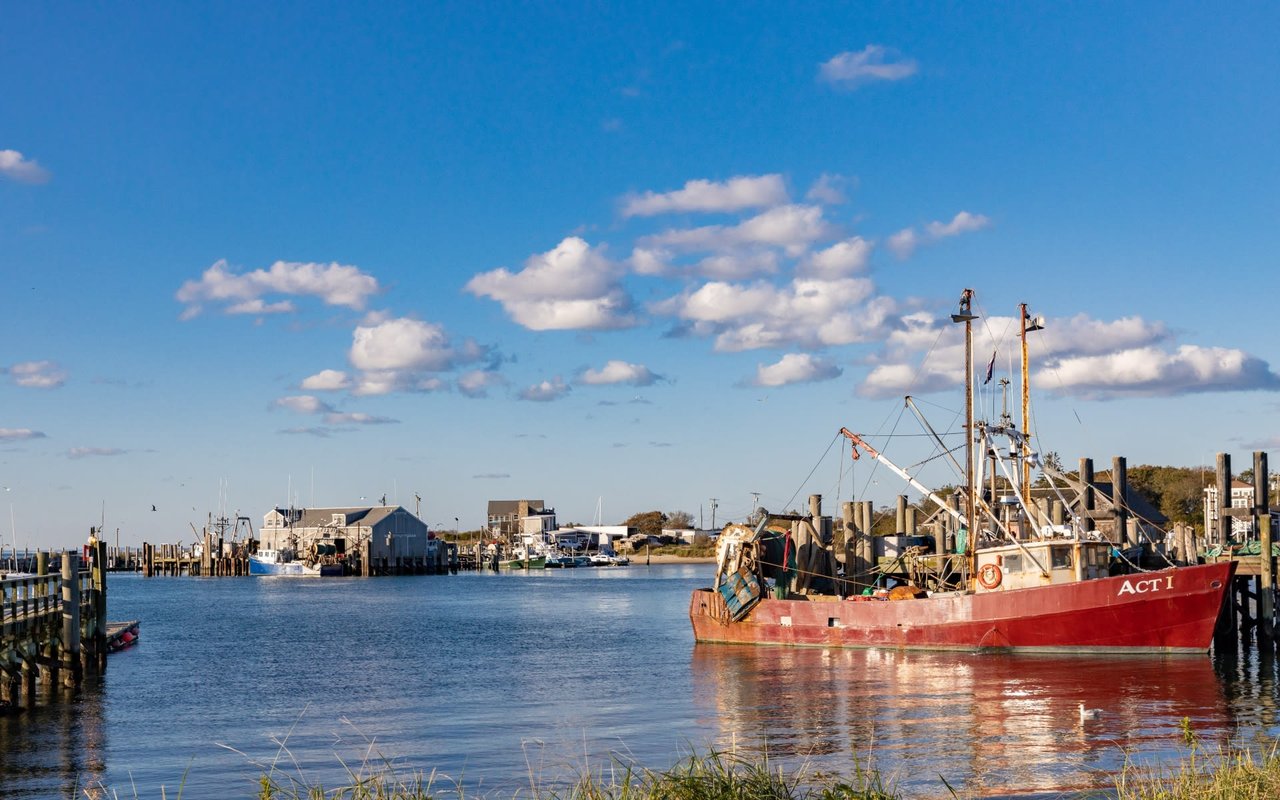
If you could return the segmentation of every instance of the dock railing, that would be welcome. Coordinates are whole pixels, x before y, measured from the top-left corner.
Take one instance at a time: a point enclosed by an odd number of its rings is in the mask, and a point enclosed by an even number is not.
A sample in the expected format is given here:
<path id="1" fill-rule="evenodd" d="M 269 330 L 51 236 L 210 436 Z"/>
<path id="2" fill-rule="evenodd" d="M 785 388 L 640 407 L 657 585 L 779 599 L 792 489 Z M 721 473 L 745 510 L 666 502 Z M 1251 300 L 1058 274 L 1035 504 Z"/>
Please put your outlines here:
<path id="1" fill-rule="evenodd" d="M 81 684 L 85 671 L 105 669 L 107 649 L 106 592 L 106 544 L 97 542 L 85 548 L 90 558 L 83 569 L 80 551 L 67 551 L 53 555 L 55 563 L 51 565 L 50 553 L 40 552 L 37 557 L 37 574 L 0 578 L 0 709 L 36 705 L 37 685 L 75 689 Z M 55 573 L 50 566 L 61 567 Z"/>

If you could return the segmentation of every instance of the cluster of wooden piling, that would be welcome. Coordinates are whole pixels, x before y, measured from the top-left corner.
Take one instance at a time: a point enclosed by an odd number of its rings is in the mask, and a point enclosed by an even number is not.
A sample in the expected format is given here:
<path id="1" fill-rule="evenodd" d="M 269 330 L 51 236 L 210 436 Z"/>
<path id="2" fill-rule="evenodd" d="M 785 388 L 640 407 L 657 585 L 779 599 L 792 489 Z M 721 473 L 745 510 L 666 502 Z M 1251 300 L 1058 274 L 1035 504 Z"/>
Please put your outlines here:
<path id="1" fill-rule="evenodd" d="M 75 689 L 79 687 L 87 670 L 103 671 L 113 635 L 122 635 L 120 625 L 113 632 L 107 623 L 106 544 L 98 541 L 85 549 L 90 557 L 89 569 L 82 569 L 81 553 L 75 550 L 52 555 L 46 551 L 35 554 L 36 575 L 0 579 L 0 708 L 32 707 L 36 702 L 38 687 Z M 124 623 L 125 632 L 136 627 L 136 623 Z"/>

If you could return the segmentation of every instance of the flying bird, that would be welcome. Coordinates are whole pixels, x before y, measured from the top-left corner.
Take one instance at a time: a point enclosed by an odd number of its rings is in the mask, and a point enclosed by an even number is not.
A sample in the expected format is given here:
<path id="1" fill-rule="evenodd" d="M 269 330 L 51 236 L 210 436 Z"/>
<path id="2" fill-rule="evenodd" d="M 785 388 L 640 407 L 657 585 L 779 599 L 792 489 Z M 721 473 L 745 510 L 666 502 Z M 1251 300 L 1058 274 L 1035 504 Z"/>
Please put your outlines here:
<path id="1" fill-rule="evenodd" d="M 155 505 L 153 504 L 152 503 L 151 509 L 154 513 L 157 510 Z"/>

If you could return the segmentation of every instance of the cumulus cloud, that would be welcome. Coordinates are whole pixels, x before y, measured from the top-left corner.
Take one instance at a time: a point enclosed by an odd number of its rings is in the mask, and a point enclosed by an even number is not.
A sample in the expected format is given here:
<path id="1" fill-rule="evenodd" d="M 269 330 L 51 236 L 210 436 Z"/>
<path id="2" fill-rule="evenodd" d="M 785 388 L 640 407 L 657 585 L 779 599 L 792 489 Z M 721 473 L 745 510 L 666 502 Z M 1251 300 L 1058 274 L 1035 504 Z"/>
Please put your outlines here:
<path id="1" fill-rule="evenodd" d="M 851 182 L 849 178 L 839 175 L 823 173 L 807 192 L 805 196 L 808 201 L 830 205 L 838 205 L 847 202 L 847 197 L 845 193 L 845 187 Z"/>
<path id="2" fill-rule="evenodd" d="M 450 368 L 455 360 L 456 354 L 441 325 L 408 318 L 395 318 L 369 326 L 362 325 L 355 328 L 349 358 L 355 368 L 366 371 L 420 370 L 438 371 Z"/>
<path id="3" fill-rule="evenodd" d="M 45 433 L 25 428 L 0 428 L 0 441 L 8 442 L 47 438 Z"/>
<path id="4" fill-rule="evenodd" d="M 891 235 L 886 241 L 886 246 L 900 259 L 906 259 L 913 254 L 919 243 L 920 239 L 913 228 L 905 228 Z"/>
<path id="5" fill-rule="evenodd" d="M 32 184 L 42 184 L 47 182 L 51 177 L 49 172 L 38 164 L 35 160 L 26 158 L 21 152 L 9 149 L 0 150 L 0 176 L 18 182 Z"/>
<path id="6" fill-rule="evenodd" d="M 838 54 L 819 66 L 819 76 L 821 80 L 845 88 L 854 88 L 875 81 L 896 81 L 910 77 L 919 70 L 916 60 L 902 57 L 895 50 L 876 44 L 869 44 L 859 52 L 847 51 Z"/>
<path id="7" fill-rule="evenodd" d="M 619 360 L 610 360 L 600 369 L 586 369 L 580 377 L 580 383 L 588 385 L 604 385 L 627 384 L 635 386 L 649 386 L 662 378 L 655 374 L 648 367 Z"/>
<path id="8" fill-rule="evenodd" d="M 827 360 L 808 353 L 790 353 L 785 355 L 777 362 L 767 365 L 759 364 L 752 385 L 763 387 L 778 387 L 791 384 L 817 382 L 834 379 L 842 374 L 842 370 L 834 364 Z"/>
<path id="9" fill-rule="evenodd" d="M 987 216 L 960 211 L 949 222 L 933 221 L 926 224 L 923 233 L 919 233 L 913 228 L 905 228 L 890 236 L 885 244 L 899 259 L 905 259 L 911 256 L 919 246 L 966 233 L 978 231 L 990 226 L 991 222 Z"/>
<path id="10" fill-rule="evenodd" d="M 798 271 L 802 275 L 826 279 L 839 279 L 866 271 L 874 247 L 872 243 L 860 237 L 856 236 L 836 243 L 825 249 L 813 253 L 800 264 Z"/>
<path id="11" fill-rule="evenodd" d="M 664 193 L 647 192 L 623 198 L 622 216 L 626 217 L 649 216 L 672 212 L 729 212 L 777 205 L 788 201 L 788 193 L 781 175 L 772 174 L 760 176 L 739 176 L 724 182 L 715 182 L 707 180 L 691 180 L 681 189 Z"/>
<path id="12" fill-rule="evenodd" d="M 327 369 L 303 379 L 300 388 L 307 391 L 336 391 L 348 389 L 352 385 L 350 377 L 345 372 L 331 369 Z"/>
<path id="13" fill-rule="evenodd" d="M 65 383 L 67 375 L 56 362 L 43 360 L 17 363 L 7 368 L 7 371 L 16 385 L 27 388 L 50 389 L 61 387 Z"/>
<path id="14" fill-rule="evenodd" d="M 629 327 L 637 323 L 631 312 L 631 299 L 619 284 L 622 268 L 605 257 L 602 248 L 593 248 L 581 237 L 567 237 L 553 250 L 528 258 L 521 272 L 513 273 L 501 268 L 474 276 L 464 288 L 471 293 L 498 301 L 514 321 L 531 330 L 602 330 Z"/>
<path id="15" fill-rule="evenodd" d="M 367 425 L 398 424 L 399 420 L 386 417 L 370 415 L 362 412 L 332 412 L 325 414 L 323 420 L 326 425 Z"/>
<path id="16" fill-rule="evenodd" d="M 332 411 L 332 407 L 328 404 L 312 395 L 296 395 L 279 398 L 273 402 L 274 407 L 281 408 L 300 414 L 313 414 L 324 413 Z"/>
<path id="17" fill-rule="evenodd" d="M 187 306 L 181 317 L 188 320 L 202 312 L 204 303 L 221 303 L 226 313 L 247 314 L 286 313 L 294 310 L 294 304 L 287 299 L 268 303 L 264 298 L 269 295 L 304 296 L 316 297 L 328 305 L 363 310 L 369 298 L 380 290 L 377 280 L 357 267 L 348 265 L 277 261 L 268 268 L 238 274 L 230 270 L 227 260 L 219 260 L 201 274 L 199 279 L 186 281 L 177 292 L 176 299 Z"/>
<path id="18" fill-rule="evenodd" d="M 830 235 L 831 227 L 823 218 L 823 209 L 818 206 L 794 204 L 771 208 L 736 225 L 716 225 L 687 229 L 673 229 L 641 239 L 641 247 L 656 247 L 687 251 L 719 251 L 741 246 L 764 245 L 782 248 L 791 256 L 801 255 L 809 245 Z"/>
<path id="19" fill-rule="evenodd" d="M 1032 384 L 1037 391 L 1094 399 L 1107 399 L 1125 396 L 1165 396 L 1218 391 L 1280 390 L 1280 377 L 1261 359 L 1237 349 L 1174 344 L 1172 334 L 1164 324 L 1131 317 L 1108 321 L 1093 319 L 1083 314 L 1049 321 L 1045 330 L 1031 334 Z M 877 362 L 857 391 L 868 397 L 887 397 L 954 389 L 964 384 L 963 329 L 944 316 L 934 317 L 924 312 L 903 317 L 899 329 L 889 336 Z M 997 352 L 997 366 L 1002 368 L 1018 357 L 1016 333 L 1007 341 L 993 341 L 990 331 L 1017 331 L 1017 317 L 991 317 L 975 330 L 975 352 L 982 354 Z M 924 353 L 930 353 L 927 363 L 917 363 Z"/>
<path id="20" fill-rule="evenodd" d="M 946 223 L 935 221 L 929 223 L 926 227 L 927 233 L 934 239 L 946 238 L 960 234 L 984 229 L 990 225 L 989 217 L 979 214 L 975 214 L 965 211 L 959 211 L 950 222 Z"/>
<path id="21" fill-rule="evenodd" d="M 1170 353 L 1153 347 L 1137 348 L 1113 353 L 1064 358 L 1039 371 L 1033 382 L 1052 392 L 1099 399 L 1109 399 L 1124 396 L 1162 396 L 1224 391 L 1280 390 L 1280 376 L 1271 370 L 1268 363 L 1238 349 L 1182 345 Z"/>
<path id="22" fill-rule="evenodd" d="M 523 389 L 519 395 L 520 399 L 538 402 L 547 402 L 557 400 L 567 395 L 570 391 L 570 386 L 557 376 L 550 380 L 546 380 Z"/>
<path id="23" fill-rule="evenodd" d="M 711 282 L 653 305 L 655 313 L 672 316 L 687 323 L 689 335 L 715 336 L 715 350 L 731 352 L 762 348 L 789 347 L 816 348 L 851 344 L 881 338 L 892 317 L 896 305 L 891 299 L 875 296 L 873 283 L 864 277 L 827 280 L 797 278 L 783 287 L 764 282 L 745 284 Z"/>
<path id="24" fill-rule="evenodd" d="M 108 457 L 126 454 L 128 451 L 123 449 L 117 448 L 83 447 L 69 449 L 66 454 L 68 458 L 75 459 L 79 459 L 93 457 Z"/>
<path id="25" fill-rule="evenodd" d="M 456 383 L 460 392 L 467 397 L 476 398 L 487 397 L 489 389 L 505 384 L 505 380 L 497 371 L 487 370 L 472 370 L 458 377 Z"/>

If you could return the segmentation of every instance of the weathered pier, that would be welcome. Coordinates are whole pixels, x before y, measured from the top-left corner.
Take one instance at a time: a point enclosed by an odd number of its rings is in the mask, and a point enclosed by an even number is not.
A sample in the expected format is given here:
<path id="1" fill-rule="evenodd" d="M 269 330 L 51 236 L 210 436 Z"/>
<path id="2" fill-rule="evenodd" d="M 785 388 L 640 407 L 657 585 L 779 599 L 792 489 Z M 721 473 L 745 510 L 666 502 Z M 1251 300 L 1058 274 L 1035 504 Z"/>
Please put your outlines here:
<path id="1" fill-rule="evenodd" d="M 86 671 L 104 671 L 108 653 L 137 639 L 138 622 L 111 623 L 107 622 L 107 549 L 104 542 L 94 540 L 91 533 L 91 542 L 84 551 L 36 552 L 34 573 L 0 578 L 0 711 L 35 706 L 41 689 L 53 695 L 60 689 L 74 690 L 80 686 Z M 88 555 L 88 562 L 82 562 L 82 555 Z"/>

